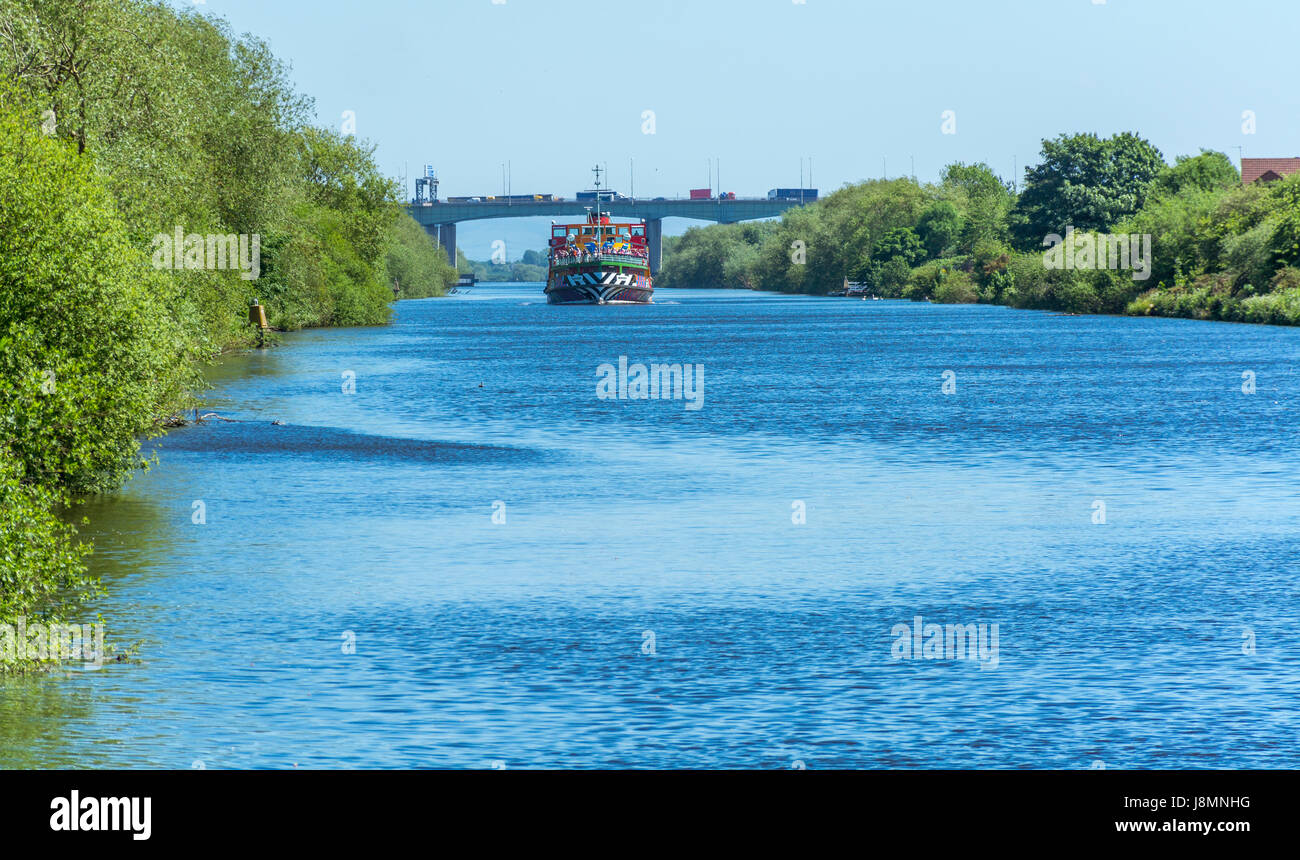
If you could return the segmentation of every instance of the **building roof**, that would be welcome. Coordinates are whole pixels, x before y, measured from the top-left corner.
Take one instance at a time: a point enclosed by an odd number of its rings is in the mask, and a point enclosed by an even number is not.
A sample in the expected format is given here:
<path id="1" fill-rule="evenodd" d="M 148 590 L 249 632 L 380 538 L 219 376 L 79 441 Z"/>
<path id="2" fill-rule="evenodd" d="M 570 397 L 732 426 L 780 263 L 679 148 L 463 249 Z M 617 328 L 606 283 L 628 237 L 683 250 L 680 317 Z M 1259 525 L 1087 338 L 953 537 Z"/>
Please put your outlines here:
<path id="1" fill-rule="evenodd" d="M 1250 184 L 1264 177 L 1270 173 L 1274 174 L 1267 179 L 1279 178 L 1293 173 L 1300 172 L 1300 158 L 1243 158 L 1241 160 L 1241 172 L 1243 184 Z"/>

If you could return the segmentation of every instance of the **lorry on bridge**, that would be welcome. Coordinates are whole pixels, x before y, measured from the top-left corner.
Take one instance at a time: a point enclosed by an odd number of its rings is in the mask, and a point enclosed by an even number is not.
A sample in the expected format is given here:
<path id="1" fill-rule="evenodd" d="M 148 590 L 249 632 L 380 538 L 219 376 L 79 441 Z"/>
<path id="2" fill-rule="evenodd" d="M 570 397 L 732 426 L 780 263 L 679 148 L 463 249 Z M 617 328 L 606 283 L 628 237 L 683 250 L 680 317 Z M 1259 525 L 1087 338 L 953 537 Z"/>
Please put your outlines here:
<path id="1" fill-rule="evenodd" d="M 818 199 L 818 190 L 814 188 L 777 188 L 769 190 L 767 196 L 769 200 L 796 200 L 804 202 L 814 201 Z"/>
<path id="2" fill-rule="evenodd" d="M 594 201 L 598 200 L 604 202 L 619 200 L 628 200 L 629 198 L 615 191 L 602 189 L 603 190 L 589 190 L 576 192 L 576 199 L 579 201 Z"/>

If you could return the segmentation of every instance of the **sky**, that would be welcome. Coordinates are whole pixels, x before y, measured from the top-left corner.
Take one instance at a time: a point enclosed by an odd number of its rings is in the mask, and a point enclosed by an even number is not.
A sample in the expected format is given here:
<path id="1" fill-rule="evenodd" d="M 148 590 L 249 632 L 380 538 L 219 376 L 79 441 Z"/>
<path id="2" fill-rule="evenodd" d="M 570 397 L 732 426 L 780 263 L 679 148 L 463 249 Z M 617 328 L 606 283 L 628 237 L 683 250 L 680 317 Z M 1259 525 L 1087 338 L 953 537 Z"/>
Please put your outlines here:
<path id="1" fill-rule="evenodd" d="M 608 164 L 612 187 L 639 196 L 682 196 L 700 186 L 755 197 L 777 188 L 810 183 L 823 193 L 862 179 L 908 175 L 933 182 L 952 161 L 987 162 L 1008 181 L 1037 161 L 1042 139 L 1064 133 L 1137 131 L 1169 159 L 1209 148 L 1238 156 L 1300 156 L 1299 0 L 760 0 L 366 0 L 172 0 L 228 20 L 235 32 L 259 36 L 289 65 L 299 91 L 314 98 L 320 124 L 341 128 L 346 110 L 355 113 L 355 134 L 375 144 L 380 169 L 411 184 L 426 163 L 438 170 L 441 196 L 500 194 L 507 161 L 511 193 L 551 193 L 567 197 L 591 184 L 593 163 Z M 460 224 L 459 243 L 472 258 L 485 259 L 495 238 L 506 239 L 511 259 L 545 242 L 547 218 Z M 664 232 L 676 234 L 695 222 L 669 218 Z"/>

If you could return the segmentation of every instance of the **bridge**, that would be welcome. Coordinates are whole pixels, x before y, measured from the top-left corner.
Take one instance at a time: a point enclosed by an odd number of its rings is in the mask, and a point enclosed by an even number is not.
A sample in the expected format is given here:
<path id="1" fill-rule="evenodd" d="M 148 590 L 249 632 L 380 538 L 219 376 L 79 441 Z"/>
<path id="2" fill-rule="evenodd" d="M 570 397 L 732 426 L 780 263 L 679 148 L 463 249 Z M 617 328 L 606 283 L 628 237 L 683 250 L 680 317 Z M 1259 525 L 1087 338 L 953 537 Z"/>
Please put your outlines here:
<path id="1" fill-rule="evenodd" d="M 611 216 L 645 220 L 651 272 L 656 274 L 660 267 L 662 248 L 662 218 L 677 217 L 726 223 L 772 217 L 801 204 L 798 200 L 759 198 L 711 199 L 653 199 L 617 197 L 611 200 L 600 200 L 600 211 Z M 595 206 L 595 200 L 524 201 L 485 200 L 481 202 L 430 202 L 407 204 L 407 211 L 446 250 L 450 262 L 455 266 L 456 223 L 471 220 L 544 216 L 576 216 L 583 219 Z"/>

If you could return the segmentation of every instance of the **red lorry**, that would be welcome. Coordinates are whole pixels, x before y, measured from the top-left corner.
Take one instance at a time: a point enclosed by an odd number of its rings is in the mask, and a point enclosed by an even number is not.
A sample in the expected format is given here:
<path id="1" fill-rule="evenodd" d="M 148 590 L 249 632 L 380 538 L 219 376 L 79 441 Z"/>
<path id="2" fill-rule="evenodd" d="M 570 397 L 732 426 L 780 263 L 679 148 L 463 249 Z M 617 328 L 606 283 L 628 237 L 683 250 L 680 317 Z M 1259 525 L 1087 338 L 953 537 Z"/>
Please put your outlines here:
<path id="1" fill-rule="evenodd" d="M 711 189 L 705 188 L 703 189 L 692 189 L 689 191 L 690 199 L 694 200 L 697 199 L 711 199 Z"/>

